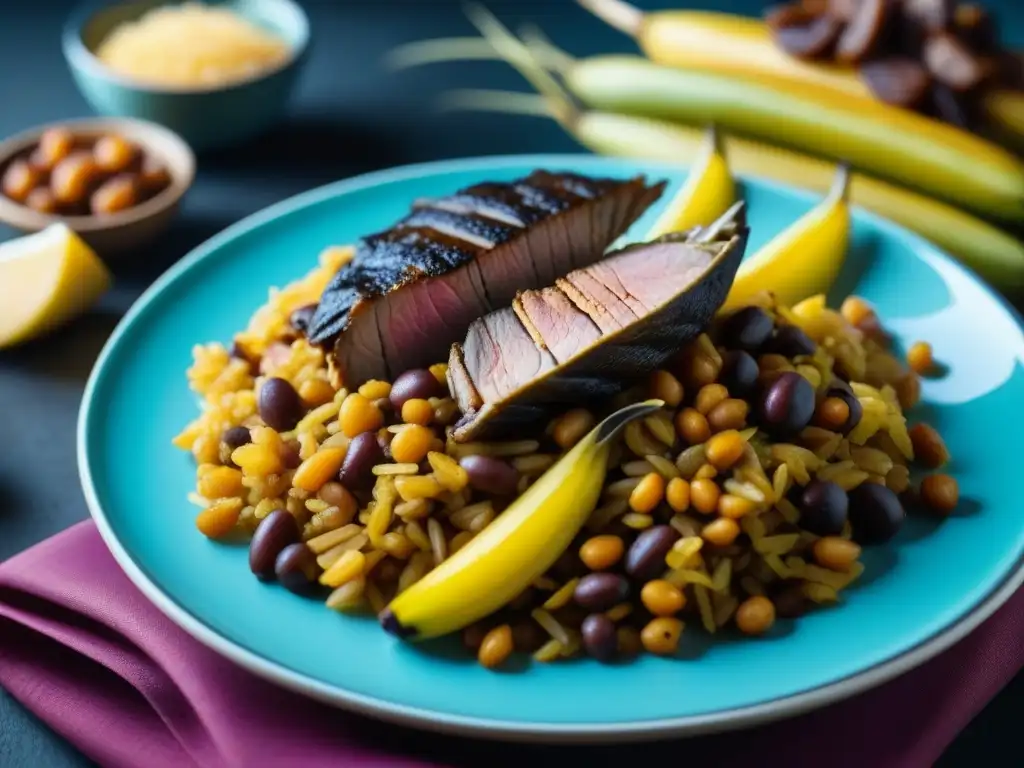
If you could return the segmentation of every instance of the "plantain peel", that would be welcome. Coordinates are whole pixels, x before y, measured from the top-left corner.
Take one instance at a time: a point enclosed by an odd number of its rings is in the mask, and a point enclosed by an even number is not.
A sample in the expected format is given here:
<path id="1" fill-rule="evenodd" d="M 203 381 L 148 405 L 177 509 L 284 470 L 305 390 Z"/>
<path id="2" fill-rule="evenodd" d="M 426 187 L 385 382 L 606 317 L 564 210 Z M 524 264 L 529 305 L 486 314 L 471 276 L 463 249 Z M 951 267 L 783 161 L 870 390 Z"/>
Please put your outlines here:
<path id="1" fill-rule="evenodd" d="M 385 631 L 406 640 L 424 640 L 455 632 L 506 605 L 553 565 L 570 544 L 598 503 L 605 478 L 612 441 L 629 422 L 655 412 L 665 404 L 659 400 L 649 400 L 624 407 L 607 417 L 521 495 L 498 518 L 461 549 L 397 597 L 381 612 L 379 619 Z"/>

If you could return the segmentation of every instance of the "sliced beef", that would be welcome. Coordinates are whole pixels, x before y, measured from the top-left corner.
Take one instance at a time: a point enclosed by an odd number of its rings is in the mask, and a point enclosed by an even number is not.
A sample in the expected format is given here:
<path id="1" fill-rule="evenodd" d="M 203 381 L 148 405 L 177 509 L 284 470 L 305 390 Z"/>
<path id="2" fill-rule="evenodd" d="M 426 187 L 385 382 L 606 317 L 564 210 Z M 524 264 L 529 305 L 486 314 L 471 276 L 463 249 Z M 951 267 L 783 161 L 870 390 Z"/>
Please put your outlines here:
<path id="1" fill-rule="evenodd" d="M 740 207 L 711 227 L 626 248 L 557 280 L 555 286 L 521 292 L 511 306 L 473 322 L 463 343 L 453 345 L 449 358 L 449 387 L 465 416 L 456 425 L 455 440 L 463 441 L 530 430 L 555 407 L 596 402 L 624 389 L 655 370 L 704 329 L 725 300 L 745 250 L 748 231 Z"/>
<path id="2" fill-rule="evenodd" d="M 444 359 L 452 342 L 462 340 L 471 322 L 495 310 L 508 307 L 518 292 L 551 284 L 573 270 L 590 265 L 663 193 L 664 182 L 649 187 L 641 176 L 630 180 L 593 179 L 573 174 L 536 171 L 526 178 L 507 183 L 483 183 L 461 190 L 448 198 L 416 200 L 411 212 L 390 229 L 365 238 L 359 243 L 355 257 L 338 272 L 327 287 L 307 331 L 310 341 L 328 348 L 330 365 L 339 382 L 351 387 L 373 378 L 385 378 Z"/>

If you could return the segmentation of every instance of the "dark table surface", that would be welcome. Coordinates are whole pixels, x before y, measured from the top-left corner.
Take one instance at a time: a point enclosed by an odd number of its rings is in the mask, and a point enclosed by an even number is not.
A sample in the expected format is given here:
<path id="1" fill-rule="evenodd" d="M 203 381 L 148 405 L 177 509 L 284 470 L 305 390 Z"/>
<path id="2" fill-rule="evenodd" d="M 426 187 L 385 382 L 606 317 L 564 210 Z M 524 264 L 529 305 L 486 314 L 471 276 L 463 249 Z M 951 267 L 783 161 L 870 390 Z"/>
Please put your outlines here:
<path id="1" fill-rule="evenodd" d="M 120 316 L 151 281 L 195 245 L 244 216 L 301 191 L 354 174 L 400 164 L 460 156 L 543 151 L 579 151 L 572 141 L 550 122 L 531 118 L 505 119 L 494 115 L 439 114 L 430 107 L 437 93 L 453 87 L 526 89 L 520 79 L 501 64 L 440 65 L 394 75 L 380 67 L 381 54 L 396 43 L 431 37 L 473 33 L 453 0 L 305 0 L 317 41 L 288 119 L 278 130 L 249 146 L 201 158 L 196 182 L 172 231 L 157 245 L 143 250 L 115 269 L 116 286 L 90 315 L 44 342 L 0 355 L 0 422 L 4 425 L 0 468 L 0 561 L 86 517 L 74 455 L 74 424 L 85 379 L 97 353 Z M 41 122 L 88 115 L 90 111 L 75 90 L 60 53 L 60 29 L 73 3 L 68 0 L 0 3 L 0 138 Z M 1019 714 L 1024 703 L 1024 677 L 1018 677 L 957 740 L 942 761 L 944 768 L 972 765 L 1020 765 Z M 565 0 L 491 0 L 486 4 L 511 25 L 535 21 L 558 43 L 577 54 L 632 49 L 631 43 Z M 56 768 L 91 764 L 0 689 L 0 765 L 4 768 Z M 648 0 L 639 4 L 649 8 L 689 5 L 755 14 L 763 4 L 760 0 Z M 986 4 L 999 9 L 1008 41 L 1024 47 L 1024 4 L 1017 0 L 991 0 Z M 473 764 L 472 748 L 451 757 Z M 14 234 L 0 226 L 0 241 Z"/>

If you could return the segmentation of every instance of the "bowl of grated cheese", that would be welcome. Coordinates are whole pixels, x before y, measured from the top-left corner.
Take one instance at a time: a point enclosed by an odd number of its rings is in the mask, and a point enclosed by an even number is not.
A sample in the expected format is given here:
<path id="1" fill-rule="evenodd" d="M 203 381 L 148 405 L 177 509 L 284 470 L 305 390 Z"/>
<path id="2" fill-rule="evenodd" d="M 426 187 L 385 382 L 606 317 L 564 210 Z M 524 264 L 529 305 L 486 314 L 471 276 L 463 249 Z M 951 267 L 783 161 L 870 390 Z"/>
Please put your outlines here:
<path id="1" fill-rule="evenodd" d="M 307 16 L 294 0 L 177 0 L 137 0 L 98 6 L 93 3 L 72 16 L 63 33 L 63 51 L 78 89 L 93 109 L 102 115 L 132 117 L 159 123 L 181 135 L 197 152 L 241 143 L 267 130 L 284 115 L 310 47 L 310 29 Z"/>

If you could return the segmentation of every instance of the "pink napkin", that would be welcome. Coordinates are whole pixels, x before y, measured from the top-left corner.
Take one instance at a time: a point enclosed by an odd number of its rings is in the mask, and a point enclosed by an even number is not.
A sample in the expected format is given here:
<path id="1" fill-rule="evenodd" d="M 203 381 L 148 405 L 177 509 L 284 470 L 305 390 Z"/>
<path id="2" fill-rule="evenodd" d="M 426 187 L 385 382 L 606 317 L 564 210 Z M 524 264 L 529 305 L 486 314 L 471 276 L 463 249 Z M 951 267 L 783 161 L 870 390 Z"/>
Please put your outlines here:
<path id="1" fill-rule="evenodd" d="M 1024 589 L 973 634 L 926 665 L 882 687 L 815 713 L 743 732 L 667 743 L 613 747 L 528 747 L 431 735 L 375 722 L 303 699 L 254 677 L 205 648 L 171 623 L 138 592 L 118 568 L 92 524 L 82 523 L 0 565 L 0 685 L 92 759 L 109 768 L 265 767 L 302 765 L 380 767 L 474 764 L 521 766 L 539 757 L 591 764 L 627 763 L 676 764 L 683 755 L 688 765 L 744 766 L 762 764 L 769 754 L 774 765 L 817 766 L 825 753 L 831 766 L 930 767 L 960 731 L 1024 665 Z"/>

